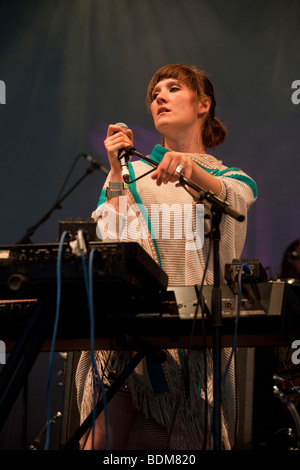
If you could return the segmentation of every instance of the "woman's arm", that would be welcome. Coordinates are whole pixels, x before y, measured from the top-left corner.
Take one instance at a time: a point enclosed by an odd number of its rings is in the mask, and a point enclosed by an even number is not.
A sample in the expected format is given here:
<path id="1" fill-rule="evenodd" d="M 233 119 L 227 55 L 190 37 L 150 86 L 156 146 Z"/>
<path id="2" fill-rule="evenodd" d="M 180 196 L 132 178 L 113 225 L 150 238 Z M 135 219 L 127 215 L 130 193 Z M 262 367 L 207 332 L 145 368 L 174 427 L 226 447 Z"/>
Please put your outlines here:
<path id="1" fill-rule="evenodd" d="M 122 175 L 121 167 L 119 157 L 119 151 L 124 148 L 133 146 L 133 132 L 129 129 L 125 130 L 124 128 L 117 125 L 109 125 L 106 138 L 104 142 L 110 164 L 110 177 L 109 179 L 110 183 L 120 183 L 119 185 L 115 185 L 116 187 L 111 188 L 111 193 L 112 197 L 108 197 L 107 202 L 119 213 L 119 198 L 117 195 L 121 189 L 122 185 L 124 182 Z M 115 192 L 116 196 L 113 196 Z"/>
<path id="2" fill-rule="evenodd" d="M 156 180 L 158 187 L 163 183 L 166 184 L 170 181 L 174 182 L 179 179 L 180 175 L 176 170 L 177 166 L 182 166 L 181 175 L 183 176 L 202 188 L 207 191 L 213 192 L 217 196 L 221 193 L 222 185 L 218 178 L 210 174 L 198 165 L 187 155 L 177 152 L 167 152 L 160 163 L 157 168 L 152 174 L 152 179 Z M 192 189 L 190 191 L 197 196 L 197 192 Z"/>

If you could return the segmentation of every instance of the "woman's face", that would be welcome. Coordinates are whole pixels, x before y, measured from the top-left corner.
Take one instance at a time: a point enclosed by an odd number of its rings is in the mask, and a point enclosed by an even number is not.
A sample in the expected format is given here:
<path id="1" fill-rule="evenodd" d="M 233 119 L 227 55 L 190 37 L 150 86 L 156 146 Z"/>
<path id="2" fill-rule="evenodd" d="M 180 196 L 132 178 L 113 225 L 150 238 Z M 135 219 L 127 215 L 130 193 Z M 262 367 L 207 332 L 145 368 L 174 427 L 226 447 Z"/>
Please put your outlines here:
<path id="1" fill-rule="evenodd" d="M 200 129 L 199 116 L 201 113 L 201 103 L 196 100 L 194 92 L 185 85 L 177 81 L 176 79 L 168 78 L 169 79 L 164 79 L 157 83 L 153 90 L 150 108 L 156 129 L 162 134 L 164 135 L 192 128 L 194 126 Z"/>

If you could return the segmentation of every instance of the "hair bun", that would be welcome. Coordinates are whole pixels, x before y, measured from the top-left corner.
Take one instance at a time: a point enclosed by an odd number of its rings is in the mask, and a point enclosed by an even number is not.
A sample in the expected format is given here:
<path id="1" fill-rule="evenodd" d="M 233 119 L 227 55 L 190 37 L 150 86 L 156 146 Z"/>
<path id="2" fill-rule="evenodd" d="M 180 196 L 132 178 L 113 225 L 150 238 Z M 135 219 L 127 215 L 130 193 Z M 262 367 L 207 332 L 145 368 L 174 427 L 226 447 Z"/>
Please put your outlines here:
<path id="1" fill-rule="evenodd" d="M 205 122 L 203 128 L 202 136 L 203 142 L 205 148 L 214 148 L 219 145 L 223 143 L 227 134 L 226 127 L 218 119 L 214 117 L 215 118 L 208 117 Z"/>

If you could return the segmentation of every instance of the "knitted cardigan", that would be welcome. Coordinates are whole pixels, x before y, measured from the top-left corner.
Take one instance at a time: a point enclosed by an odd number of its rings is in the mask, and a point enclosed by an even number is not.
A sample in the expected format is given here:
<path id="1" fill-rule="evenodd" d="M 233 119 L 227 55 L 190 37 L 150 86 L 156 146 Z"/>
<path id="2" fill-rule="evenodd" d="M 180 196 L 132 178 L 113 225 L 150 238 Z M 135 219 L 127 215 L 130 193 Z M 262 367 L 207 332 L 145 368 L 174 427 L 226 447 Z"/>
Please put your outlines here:
<path id="1" fill-rule="evenodd" d="M 202 204 L 194 199 L 183 187 L 176 187 L 175 183 L 162 184 L 159 188 L 149 175 L 142 176 L 150 170 L 148 162 L 139 160 L 129 163 L 130 181 L 138 180 L 129 185 L 128 195 L 125 199 L 128 208 L 123 214 L 117 214 L 105 199 L 105 191 L 110 178 L 109 174 L 104 185 L 97 208 L 92 215 L 98 222 L 98 234 L 107 241 L 126 240 L 139 242 L 168 275 L 169 286 L 183 286 L 203 284 L 213 284 L 213 259 L 210 255 L 205 279 L 203 279 L 204 268 L 210 252 L 210 239 L 203 234 L 210 232 L 211 222 L 209 204 Z M 146 420 L 148 426 L 159 426 L 168 432 L 172 426 L 172 432 L 169 443 L 169 448 L 175 450 L 202 449 L 207 421 L 210 426 L 213 403 L 213 391 L 212 384 L 213 368 L 211 351 L 192 350 L 187 359 L 187 351 L 175 349 L 166 351 L 166 361 L 161 364 L 153 361 L 146 356 L 129 378 L 127 385 L 137 410 Z M 219 178 L 222 188 L 218 199 L 225 200 L 246 217 L 243 223 L 223 214 L 220 223 L 220 263 L 221 283 L 224 282 L 224 264 L 240 258 L 245 241 L 247 226 L 247 212 L 257 197 L 257 188 L 254 180 L 237 167 L 228 168 L 213 156 L 205 154 L 187 154 L 206 171 Z M 225 449 L 230 449 L 233 443 L 236 406 L 234 376 L 234 362 L 232 362 L 222 392 L 222 444 Z M 76 375 L 78 405 L 82 422 L 93 407 L 93 383 L 89 352 L 82 352 Z M 107 371 L 111 369 L 119 373 L 131 357 L 131 353 L 125 352 L 97 351 L 95 355 L 105 385 L 110 385 Z M 167 149 L 157 144 L 150 155 L 151 159 L 159 163 Z M 130 448 L 157 449 L 158 444 L 144 441 L 137 444 L 133 437 Z M 230 354 L 230 349 L 224 348 L 222 352 L 222 371 L 224 371 Z M 189 388 L 184 390 L 182 380 L 187 366 L 189 371 Z M 161 210 L 162 217 L 151 217 L 153 207 Z M 164 215 L 167 214 L 169 227 L 166 232 Z M 197 213 L 204 215 L 197 226 Z M 186 219 L 180 219 L 180 214 L 190 214 Z M 184 220 L 180 232 L 180 225 L 176 225 L 177 221 Z M 187 220 L 192 227 L 183 227 Z M 118 223 L 109 224 L 110 217 Z M 161 449 L 166 444 L 162 436 Z M 204 361 L 206 361 L 206 377 L 204 371 Z M 208 410 L 204 405 L 208 401 Z M 198 207 L 204 209 L 197 212 Z"/>

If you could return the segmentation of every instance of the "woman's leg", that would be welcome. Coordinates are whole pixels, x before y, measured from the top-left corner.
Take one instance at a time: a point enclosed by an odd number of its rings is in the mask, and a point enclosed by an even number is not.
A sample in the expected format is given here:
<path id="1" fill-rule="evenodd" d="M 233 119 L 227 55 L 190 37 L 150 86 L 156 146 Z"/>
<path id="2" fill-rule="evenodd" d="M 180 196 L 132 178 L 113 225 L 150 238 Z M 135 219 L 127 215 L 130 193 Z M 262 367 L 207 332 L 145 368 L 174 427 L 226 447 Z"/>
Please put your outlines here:
<path id="1" fill-rule="evenodd" d="M 132 399 L 130 394 L 120 392 L 113 397 L 108 404 L 107 408 L 108 420 L 109 440 L 110 450 L 122 450 L 126 449 L 128 438 L 136 413 L 132 403 Z M 90 430 L 87 440 L 84 446 L 84 450 L 106 450 L 106 433 L 107 431 L 105 421 L 105 414 L 103 410 L 95 421 L 94 430 L 94 446 L 92 442 L 93 438 L 92 430 Z"/>

